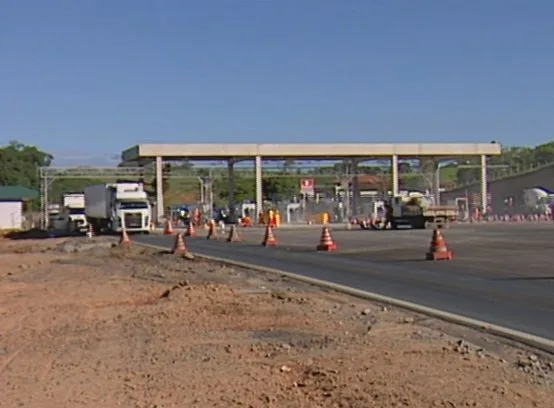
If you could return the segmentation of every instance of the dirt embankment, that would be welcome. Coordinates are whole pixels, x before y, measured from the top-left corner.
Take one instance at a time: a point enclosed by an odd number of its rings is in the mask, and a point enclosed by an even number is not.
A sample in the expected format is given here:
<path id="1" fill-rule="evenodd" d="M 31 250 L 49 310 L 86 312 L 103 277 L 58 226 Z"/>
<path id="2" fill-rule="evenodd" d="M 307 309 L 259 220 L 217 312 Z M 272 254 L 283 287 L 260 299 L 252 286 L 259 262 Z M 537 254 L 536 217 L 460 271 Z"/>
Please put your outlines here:
<path id="1" fill-rule="evenodd" d="M 486 335 L 333 293 L 324 292 L 274 276 L 267 276 L 199 261 L 188 261 L 138 248 L 124 251 L 103 240 L 0 241 L 0 407 L 58 408 L 63 407 L 295 407 L 357 407 L 414 407 L 553 408 L 552 362 L 540 354 L 512 348 Z"/>

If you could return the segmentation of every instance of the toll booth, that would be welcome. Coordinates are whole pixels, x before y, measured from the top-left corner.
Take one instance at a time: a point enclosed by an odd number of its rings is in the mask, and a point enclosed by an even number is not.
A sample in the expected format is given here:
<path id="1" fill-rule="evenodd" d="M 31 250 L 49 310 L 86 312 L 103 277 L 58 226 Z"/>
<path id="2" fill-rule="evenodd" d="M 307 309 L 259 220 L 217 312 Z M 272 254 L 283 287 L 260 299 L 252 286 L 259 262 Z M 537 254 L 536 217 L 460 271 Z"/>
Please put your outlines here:
<path id="1" fill-rule="evenodd" d="M 286 205 L 286 221 L 288 224 L 293 223 L 299 223 L 303 221 L 303 212 L 300 203 L 290 203 Z"/>
<path id="2" fill-rule="evenodd" d="M 459 197 L 455 199 L 455 204 L 457 208 L 460 219 L 460 220 L 465 221 L 469 220 L 470 216 L 470 212 L 468 203 L 468 199 L 464 197 Z"/>

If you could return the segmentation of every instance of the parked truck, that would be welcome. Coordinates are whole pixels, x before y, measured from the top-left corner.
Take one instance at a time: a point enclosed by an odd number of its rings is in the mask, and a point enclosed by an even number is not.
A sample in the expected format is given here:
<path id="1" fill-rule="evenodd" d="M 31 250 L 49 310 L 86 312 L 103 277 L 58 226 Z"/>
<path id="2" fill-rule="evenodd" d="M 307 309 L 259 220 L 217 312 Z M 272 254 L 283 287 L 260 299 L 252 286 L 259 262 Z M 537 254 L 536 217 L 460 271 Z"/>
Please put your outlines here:
<path id="1" fill-rule="evenodd" d="M 438 226 L 441 227 L 446 226 L 457 219 L 458 211 L 456 206 L 437 206 L 419 197 L 410 197 L 401 196 L 394 197 L 386 203 L 385 208 L 386 216 L 386 220 L 394 230 L 400 226 L 409 226 L 415 229 L 424 229 L 428 227 Z"/>
<path id="2" fill-rule="evenodd" d="M 458 218 L 458 208 L 455 206 L 437 206 L 429 200 L 424 197 L 397 196 L 384 201 L 380 201 L 379 209 L 374 211 L 373 220 L 372 224 L 370 225 L 372 229 L 385 229 L 389 227 L 395 229 L 401 226 L 405 226 L 417 229 L 421 229 L 438 226 L 439 228 L 447 226 Z"/>
<path id="3" fill-rule="evenodd" d="M 62 196 L 62 201 L 61 210 L 54 221 L 54 228 L 69 234 L 86 231 L 88 226 L 85 214 L 85 197 L 84 193 L 67 193 Z"/>
<path id="4" fill-rule="evenodd" d="M 103 184 L 88 186 L 85 189 L 85 213 L 87 220 L 92 226 L 96 233 L 118 233 L 125 229 L 128 233 L 135 232 L 148 233 L 150 230 L 150 224 L 152 217 L 152 208 L 142 183 L 126 183 Z"/>

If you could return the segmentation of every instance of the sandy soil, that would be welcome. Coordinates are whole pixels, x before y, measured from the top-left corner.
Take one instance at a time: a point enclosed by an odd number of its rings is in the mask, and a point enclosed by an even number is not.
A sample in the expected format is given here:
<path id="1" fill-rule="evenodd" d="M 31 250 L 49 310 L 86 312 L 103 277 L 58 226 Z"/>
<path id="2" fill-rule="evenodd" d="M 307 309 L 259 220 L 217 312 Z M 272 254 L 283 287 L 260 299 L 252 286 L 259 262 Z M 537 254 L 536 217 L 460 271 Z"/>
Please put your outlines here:
<path id="1" fill-rule="evenodd" d="M 495 408 L 554 407 L 552 361 L 540 353 L 514 348 L 488 335 L 303 285 L 274 276 L 263 276 L 247 271 L 135 248 L 131 249 L 109 248 L 110 242 L 101 238 L 91 241 L 80 239 L 67 240 L 0 241 L 0 407 L 58 408 L 63 407 L 295 407 L 415 407 L 476 407 Z"/>

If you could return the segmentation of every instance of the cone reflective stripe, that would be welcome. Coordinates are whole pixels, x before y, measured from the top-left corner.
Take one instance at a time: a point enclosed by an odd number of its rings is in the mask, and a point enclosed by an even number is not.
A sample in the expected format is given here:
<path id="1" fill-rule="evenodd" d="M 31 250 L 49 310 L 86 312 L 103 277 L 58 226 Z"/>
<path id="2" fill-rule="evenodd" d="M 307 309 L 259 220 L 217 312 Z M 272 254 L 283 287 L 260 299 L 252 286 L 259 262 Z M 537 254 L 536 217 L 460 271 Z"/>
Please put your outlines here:
<path id="1" fill-rule="evenodd" d="M 185 236 L 192 237 L 196 237 L 197 235 L 194 226 L 193 222 L 189 222 L 186 231 Z"/>
<path id="2" fill-rule="evenodd" d="M 121 246 L 131 245 L 131 241 L 126 231 L 126 229 L 122 229 L 121 236 L 119 244 Z"/>
<path id="3" fill-rule="evenodd" d="M 88 225 L 87 236 L 88 238 L 92 238 L 94 235 L 93 227 L 92 224 L 90 224 Z"/>
<path id="4" fill-rule="evenodd" d="M 276 240 L 273 232 L 273 228 L 269 225 L 267 225 L 266 228 L 264 238 L 262 242 L 262 246 L 270 247 L 274 247 L 277 246 L 277 240 Z"/>
<path id="5" fill-rule="evenodd" d="M 173 254 L 180 255 L 185 255 L 188 253 L 188 249 L 186 247 L 184 237 L 182 233 L 178 233 L 176 236 L 174 244 L 172 251 Z"/>
<path id="6" fill-rule="evenodd" d="M 172 224 L 170 220 L 168 219 L 166 219 L 165 223 L 164 234 L 167 235 L 171 235 L 174 233 Z"/>
<path id="7" fill-rule="evenodd" d="M 334 242 L 332 238 L 328 227 L 323 227 L 320 242 L 318 246 L 315 248 L 319 251 L 332 251 L 337 250 L 337 246 L 335 242 Z"/>
<path id="8" fill-rule="evenodd" d="M 237 230 L 236 225 L 232 225 L 230 230 L 229 235 L 227 239 L 227 242 L 240 242 L 241 240 Z"/>
<path id="9" fill-rule="evenodd" d="M 211 220 L 209 224 L 209 227 L 208 234 L 206 238 L 206 239 L 211 240 L 209 239 L 215 240 L 219 239 L 219 236 L 217 230 L 216 225 L 214 220 Z"/>
<path id="10" fill-rule="evenodd" d="M 429 250 L 426 255 L 426 260 L 452 260 L 453 256 L 452 252 L 448 249 L 441 232 L 438 228 L 434 228 L 432 238 Z"/>

